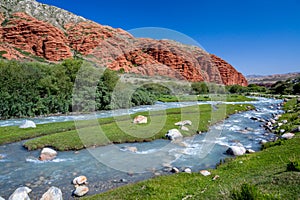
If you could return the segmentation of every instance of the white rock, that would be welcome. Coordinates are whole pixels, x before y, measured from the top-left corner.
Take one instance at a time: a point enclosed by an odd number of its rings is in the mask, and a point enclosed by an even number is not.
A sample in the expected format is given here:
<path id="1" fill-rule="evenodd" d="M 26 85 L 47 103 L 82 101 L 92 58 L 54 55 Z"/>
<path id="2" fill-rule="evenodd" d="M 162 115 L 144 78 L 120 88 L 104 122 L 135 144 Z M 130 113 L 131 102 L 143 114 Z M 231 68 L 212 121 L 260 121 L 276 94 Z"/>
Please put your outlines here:
<path id="1" fill-rule="evenodd" d="M 135 153 L 138 151 L 137 147 L 123 147 L 122 149 L 126 151 L 132 152 Z"/>
<path id="2" fill-rule="evenodd" d="M 86 176 L 79 176 L 75 178 L 74 178 L 72 182 L 73 182 L 74 185 L 81 185 L 87 183 L 87 179 Z"/>
<path id="3" fill-rule="evenodd" d="M 206 170 L 201 170 L 200 173 L 201 174 L 204 176 L 208 176 L 211 175 L 211 172 L 210 172 Z"/>
<path id="4" fill-rule="evenodd" d="M 227 153 L 231 155 L 238 156 L 242 155 L 246 153 L 246 149 L 244 147 L 238 146 L 232 146 L 228 148 L 226 152 Z"/>
<path id="5" fill-rule="evenodd" d="M 8 200 L 30 200 L 29 196 L 28 195 L 32 190 L 30 188 L 26 187 L 21 187 L 17 189 L 16 189 L 12 195 L 10 196 Z"/>
<path id="6" fill-rule="evenodd" d="M 285 131 L 285 129 L 280 129 L 280 133 L 284 133 Z"/>
<path id="7" fill-rule="evenodd" d="M 282 120 L 282 124 L 283 122 L 285 124 L 289 122 L 286 120 Z"/>
<path id="8" fill-rule="evenodd" d="M 0 200 L 5 200 L 5 199 L 0 196 Z"/>
<path id="9" fill-rule="evenodd" d="M 247 149 L 246 152 L 246 153 L 251 154 L 251 153 L 255 153 L 255 151 L 251 149 Z"/>
<path id="10" fill-rule="evenodd" d="M 181 126 L 180 129 L 184 131 L 189 131 L 189 129 L 185 126 Z"/>
<path id="11" fill-rule="evenodd" d="M 36 124 L 32 121 L 28 120 L 26 120 L 23 124 L 18 127 L 24 129 L 29 128 L 36 128 Z"/>
<path id="12" fill-rule="evenodd" d="M 278 123 L 278 125 L 279 127 L 283 125 L 283 123 Z"/>
<path id="13" fill-rule="evenodd" d="M 185 168 L 183 171 L 183 172 L 191 174 L 192 172 L 193 171 L 189 168 Z"/>
<path id="14" fill-rule="evenodd" d="M 183 120 L 185 121 L 181 121 L 174 124 L 177 126 L 183 126 L 188 125 L 192 125 L 192 122 L 189 120 Z"/>
<path id="15" fill-rule="evenodd" d="M 60 189 L 52 186 L 47 192 L 43 194 L 42 198 L 39 200 L 63 200 L 62 193 Z"/>
<path id="16" fill-rule="evenodd" d="M 179 139 L 183 137 L 181 133 L 180 133 L 178 129 L 172 129 L 170 130 L 169 130 L 167 134 L 165 136 L 170 140 L 174 140 Z"/>
<path id="17" fill-rule="evenodd" d="M 269 141 L 267 141 L 263 139 L 260 141 L 260 145 L 261 143 L 262 145 L 267 143 Z"/>
<path id="18" fill-rule="evenodd" d="M 277 122 L 273 119 L 270 119 L 270 121 L 273 125 L 274 124 Z"/>
<path id="19" fill-rule="evenodd" d="M 281 138 L 284 139 L 291 139 L 296 135 L 292 133 L 286 133 L 282 135 Z"/>
<path id="20" fill-rule="evenodd" d="M 81 197 L 88 193 L 89 189 L 87 186 L 79 186 L 77 187 L 76 188 L 74 192 L 73 191 L 74 195 L 75 195 L 79 197 Z"/>
<path id="21" fill-rule="evenodd" d="M 138 116 L 134 118 L 133 123 L 138 124 L 147 124 L 147 117 L 140 115 L 138 115 Z"/>
<path id="22" fill-rule="evenodd" d="M 50 148 L 43 148 L 40 155 L 39 160 L 44 161 L 52 160 L 57 156 L 57 152 L 54 150 Z"/>
<path id="23" fill-rule="evenodd" d="M 172 174 L 173 173 L 179 173 L 180 172 L 178 168 L 174 167 L 171 169 Z"/>

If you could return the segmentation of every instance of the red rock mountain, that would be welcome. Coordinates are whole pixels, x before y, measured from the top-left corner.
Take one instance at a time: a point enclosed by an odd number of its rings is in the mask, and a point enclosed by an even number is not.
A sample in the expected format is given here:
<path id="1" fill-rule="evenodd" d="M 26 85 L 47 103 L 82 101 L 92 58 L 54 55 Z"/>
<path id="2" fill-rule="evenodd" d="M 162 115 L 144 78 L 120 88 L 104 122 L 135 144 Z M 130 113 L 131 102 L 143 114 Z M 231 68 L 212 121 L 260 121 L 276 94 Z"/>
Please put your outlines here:
<path id="1" fill-rule="evenodd" d="M 152 76 L 155 75 L 167 76 L 190 81 L 201 81 L 214 82 L 220 84 L 230 85 L 237 84 L 245 86 L 248 84 L 244 76 L 235 69 L 228 63 L 217 56 L 209 54 L 200 48 L 193 46 L 186 45 L 173 41 L 135 38 L 127 32 L 121 29 L 117 29 L 107 26 L 103 26 L 94 22 L 69 14 L 63 13 L 69 17 L 61 21 L 43 17 L 36 16 L 37 10 L 47 5 L 40 4 L 33 0 L 22 0 L 17 4 L 25 6 L 25 8 L 21 7 L 18 12 L 14 12 L 5 10 L 0 13 L 0 55 L 7 59 L 31 59 L 42 58 L 51 62 L 55 62 L 81 54 L 86 59 L 92 61 L 100 66 L 104 66 L 114 70 L 118 70 Z M 34 12 L 29 10 L 26 6 L 29 2 L 37 8 Z M 48 16 L 57 13 L 58 8 L 54 8 L 57 12 L 45 13 Z"/>

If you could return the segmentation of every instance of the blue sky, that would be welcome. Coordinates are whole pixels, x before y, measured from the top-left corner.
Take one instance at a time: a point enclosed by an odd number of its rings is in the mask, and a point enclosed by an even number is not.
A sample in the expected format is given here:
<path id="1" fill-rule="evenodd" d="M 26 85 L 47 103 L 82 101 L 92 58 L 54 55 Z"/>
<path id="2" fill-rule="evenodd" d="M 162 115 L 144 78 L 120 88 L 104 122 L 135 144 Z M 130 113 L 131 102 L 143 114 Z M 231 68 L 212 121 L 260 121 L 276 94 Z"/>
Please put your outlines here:
<path id="1" fill-rule="evenodd" d="M 190 37 L 197 41 L 204 49 L 223 58 L 231 64 L 239 71 L 246 75 L 253 74 L 270 74 L 294 72 L 300 72 L 300 0 L 286 0 L 282 1 L 274 0 L 175 0 L 154 0 L 148 1 L 126 0 L 86 0 L 82 1 L 70 0 L 36 0 L 39 2 L 54 5 L 104 25 L 109 25 L 115 28 L 121 28 L 125 30 L 146 27 L 157 27 L 170 29 L 177 31 Z"/>

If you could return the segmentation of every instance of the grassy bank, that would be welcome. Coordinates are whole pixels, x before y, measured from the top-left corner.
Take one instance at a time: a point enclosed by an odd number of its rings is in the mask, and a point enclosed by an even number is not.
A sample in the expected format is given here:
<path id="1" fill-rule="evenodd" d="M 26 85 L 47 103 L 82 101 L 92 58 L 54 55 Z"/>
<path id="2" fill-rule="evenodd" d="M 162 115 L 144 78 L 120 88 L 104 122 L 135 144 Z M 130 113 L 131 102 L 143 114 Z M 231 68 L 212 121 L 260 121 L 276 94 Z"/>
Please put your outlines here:
<path id="1" fill-rule="evenodd" d="M 184 95 L 176 96 L 164 96 L 159 98 L 158 100 L 164 102 L 175 102 L 194 101 L 220 101 L 235 102 L 254 101 L 255 101 L 255 99 L 246 97 L 246 96 L 234 94 L 223 94 L 225 95 L 219 94 L 214 95 L 212 94 L 209 94 L 205 95 L 188 95 L 182 96 Z"/>
<path id="2" fill-rule="evenodd" d="M 285 141 L 280 145 L 272 146 L 258 153 L 241 156 L 222 164 L 215 169 L 211 169 L 212 175 L 205 177 L 198 173 L 189 174 L 183 173 L 174 175 L 157 177 L 149 180 L 140 182 L 136 184 L 128 185 L 105 193 L 84 198 L 85 200 L 108 199 L 177 199 L 269 199 L 299 199 L 300 197 L 300 142 L 300 135 L 298 132 L 294 139 Z M 299 119 L 299 103 L 296 105 L 296 100 L 292 100 L 285 105 L 285 109 L 290 111 L 283 115 L 281 119 L 286 119 L 290 120 L 291 127 L 300 126 L 299 121 L 295 120 L 293 121 L 291 117 L 297 114 Z M 220 178 L 214 181 L 211 179 L 217 174 Z M 241 187 L 245 182 L 248 186 L 242 190 Z M 235 198 L 237 193 L 243 198 Z"/>
<path id="3" fill-rule="evenodd" d="M 30 150 L 39 149 L 48 146 L 52 147 L 57 150 L 63 151 L 70 150 L 79 150 L 88 147 L 102 146 L 112 143 L 141 142 L 164 138 L 167 131 L 174 128 L 179 128 L 173 124 L 182 120 L 191 120 L 194 124 L 189 127 L 189 131 L 181 131 L 184 136 L 190 136 L 195 134 L 199 131 L 207 131 L 211 125 L 227 117 L 228 115 L 233 114 L 239 111 L 245 111 L 254 106 L 242 104 L 244 105 L 218 105 L 218 110 L 212 110 L 210 105 L 191 106 L 189 107 L 168 109 L 164 111 L 146 112 L 137 113 L 129 116 L 123 116 L 112 118 L 99 119 L 94 121 L 77 121 L 76 126 L 69 123 L 55 123 L 49 126 L 56 127 L 58 124 L 62 126 L 67 125 L 69 129 L 55 128 L 58 132 L 47 130 L 47 132 L 42 133 L 43 136 L 28 141 L 23 145 Z M 148 124 L 140 125 L 136 125 L 132 123 L 133 118 L 138 115 L 143 115 L 149 118 Z M 36 132 L 27 131 L 28 137 L 32 133 Z M 35 138 L 37 136 L 33 134 Z"/>

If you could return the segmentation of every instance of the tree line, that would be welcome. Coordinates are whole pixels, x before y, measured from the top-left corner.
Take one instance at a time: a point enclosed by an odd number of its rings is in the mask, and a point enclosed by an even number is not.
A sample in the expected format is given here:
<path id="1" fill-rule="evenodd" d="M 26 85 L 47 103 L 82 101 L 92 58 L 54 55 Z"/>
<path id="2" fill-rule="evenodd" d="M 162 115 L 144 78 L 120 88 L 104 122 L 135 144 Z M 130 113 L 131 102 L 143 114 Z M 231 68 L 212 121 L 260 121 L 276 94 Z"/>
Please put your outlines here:
<path id="1" fill-rule="evenodd" d="M 119 79 L 119 74 L 115 71 L 100 69 L 91 64 L 79 59 L 69 59 L 57 64 L 45 64 L 34 62 L 24 62 L 0 60 L 0 118 L 3 119 L 11 118 L 30 117 L 54 114 L 63 114 L 75 111 L 87 112 L 94 111 L 121 108 L 122 105 L 111 104 L 114 97 L 113 92 Z M 155 103 L 160 94 L 170 94 L 170 90 L 162 86 L 155 84 L 146 84 L 136 89 L 131 95 L 129 102 L 126 107 L 142 105 Z"/>

